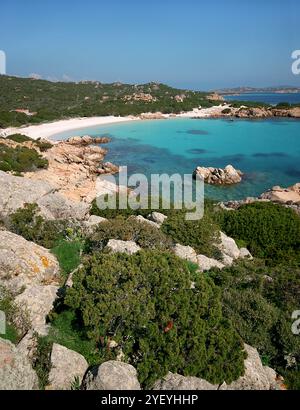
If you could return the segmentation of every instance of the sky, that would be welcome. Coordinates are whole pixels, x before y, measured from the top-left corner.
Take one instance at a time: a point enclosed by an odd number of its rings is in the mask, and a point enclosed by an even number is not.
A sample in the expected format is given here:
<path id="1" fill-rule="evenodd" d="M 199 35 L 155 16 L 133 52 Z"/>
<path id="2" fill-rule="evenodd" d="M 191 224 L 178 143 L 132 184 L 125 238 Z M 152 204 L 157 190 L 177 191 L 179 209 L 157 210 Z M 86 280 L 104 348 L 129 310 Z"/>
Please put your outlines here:
<path id="1" fill-rule="evenodd" d="M 204 90 L 238 86 L 265 86 L 288 85 L 300 86 L 300 75 L 294 75 L 291 70 L 293 50 L 300 50 L 300 0 L 294 0 L 42 0 L 0 0 L 0 49 L 6 53 L 7 63 L 7 74 L 27 77 L 31 75 L 52 80 L 78 81 L 83 79 L 107 82 L 142 83 L 152 81 L 158 81 L 177 87 Z"/>

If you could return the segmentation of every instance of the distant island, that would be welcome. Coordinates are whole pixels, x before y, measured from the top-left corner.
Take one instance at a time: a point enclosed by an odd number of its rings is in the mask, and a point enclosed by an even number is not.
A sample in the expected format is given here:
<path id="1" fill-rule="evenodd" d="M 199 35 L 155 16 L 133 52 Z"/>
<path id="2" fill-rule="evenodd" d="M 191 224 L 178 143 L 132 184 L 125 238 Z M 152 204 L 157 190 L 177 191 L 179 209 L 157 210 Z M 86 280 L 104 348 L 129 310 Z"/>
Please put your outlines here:
<path id="1" fill-rule="evenodd" d="M 300 93 L 300 87 L 288 86 L 282 86 L 278 87 L 264 87 L 260 88 L 250 87 L 238 87 L 215 90 L 215 92 L 221 95 L 236 95 L 254 93 L 270 93 L 285 94 L 289 94 Z"/>

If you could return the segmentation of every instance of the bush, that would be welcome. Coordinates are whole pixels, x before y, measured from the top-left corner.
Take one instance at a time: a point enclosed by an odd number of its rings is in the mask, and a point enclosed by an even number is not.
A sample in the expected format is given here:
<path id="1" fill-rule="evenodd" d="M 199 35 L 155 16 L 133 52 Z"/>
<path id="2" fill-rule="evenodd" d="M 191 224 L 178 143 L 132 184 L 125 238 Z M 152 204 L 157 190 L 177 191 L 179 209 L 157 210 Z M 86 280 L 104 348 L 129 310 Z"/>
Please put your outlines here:
<path id="1" fill-rule="evenodd" d="M 34 141 L 31 138 L 26 136 L 27 135 L 17 134 L 12 134 L 14 135 L 10 135 L 6 137 L 9 140 L 11 140 L 18 143 L 21 143 L 29 141 Z"/>
<path id="2" fill-rule="evenodd" d="M 221 221 L 222 229 L 230 236 L 236 239 L 241 239 L 245 241 L 250 252 L 257 257 L 266 259 L 268 263 L 272 265 L 284 261 L 285 263 L 289 260 L 295 260 L 300 262 L 300 217 L 292 210 L 277 204 L 256 202 L 252 204 L 244 205 L 234 212 L 223 211 Z"/>
<path id="3" fill-rule="evenodd" d="M 58 244 L 58 242 L 65 238 L 67 234 L 67 229 L 68 225 L 67 221 L 61 220 L 44 220 L 38 213 L 39 209 L 37 204 L 25 204 L 24 208 L 20 208 L 14 213 L 10 215 L 10 229 L 17 234 L 22 236 L 27 240 L 32 241 L 46 248 L 52 248 Z"/>
<path id="4" fill-rule="evenodd" d="M 65 277 L 75 269 L 77 268 L 80 263 L 80 257 L 83 245 L 80 241 L 70 241 L 62 240 L 52 249 L 52 253 L 56 256 L 60 266 L 61 271 Z"/>
<path id="5" fill-rule="evenodd" d="M 5 145 L 0 143 L 0 170 L 7 172 L 8 171 L 19 173 L 24 172 L 29 172 L 34 171 L 41 168 L 48 168 L 48 161 L 41 156 L 35 149 L 31 149 L 26 147 L 18 146 L 14 148 Z"/>
<path id="6" fill-rule="evenodd" d="M 111 339 L 115 340 L 124 353 L 127 361 L 137 368 L 140 382 L 146 387 L 150 387 L 154 381 L 162 377 L 169 371 L 203 378 L 213 383 L 231 382 L 239 377 L 243 372 L 243 364 L 244 356 L 242 343 L 229 322 L 222 317 L 219 289 L 203 275 L 192 275 L 186 262 L 171 254 L 154 251 L 142 251 L 132 256 L 124 254 L 94 254 L 85 262 L 84 267 L 75 274 L 73 287 L 67 290 L 65 303 L 76 312 L 86 334 L 101 350 L 105 360 L 113 354 L 108 344 Z M 190 288 L 192 279 L 195 283 L 195 289 Z"/>
<path id="7" fill-rule="evenodd" d="M 37 347 L 36 351 L 32 360 L 33 362 L 33 368 L 36 372 L 38 377 L 39 383 L 39 389 L 44 390 L 49 383 L 49 375 L 51 368 L 51 355 L 53 343 L 48 341 L 47 337 L 37 336 L 36 334 L 34 335 L 37 339 Z"/>
<path id="8" fill-rule="evenodd" d="M 198 253 L 204 254 L 209 257 L 213 257 L 219 259 L 221 258 L 221 254 L 215 245 L 220 241 L 219 234 L 219 227 L 214 221 L 209 210 L 207 208 L 202 219 L 194 221 L 189 221 L 185 219 L 185 213 L 181 211 L 174 211 L 164 222 L 161 229 L 165 234 L 171 237 L 174 242 L 193 247 Z"/>
<path id="9" fill-rule="evenodd" d="M 95 232 L 90 239 L 90 248 L 95 249 L 102 250 L 106 245 L 109 239 L 116 239 L 126 241 L 135 241 L 140 246 L 144 248 L 165 250 L 171 247 L 172 241 L 159 229 L 147 223 L 140 222 L 132 218 L 127 219 L 127 220 L 122 217 L 118 217 L 118 218 L 99 224 Z"/>

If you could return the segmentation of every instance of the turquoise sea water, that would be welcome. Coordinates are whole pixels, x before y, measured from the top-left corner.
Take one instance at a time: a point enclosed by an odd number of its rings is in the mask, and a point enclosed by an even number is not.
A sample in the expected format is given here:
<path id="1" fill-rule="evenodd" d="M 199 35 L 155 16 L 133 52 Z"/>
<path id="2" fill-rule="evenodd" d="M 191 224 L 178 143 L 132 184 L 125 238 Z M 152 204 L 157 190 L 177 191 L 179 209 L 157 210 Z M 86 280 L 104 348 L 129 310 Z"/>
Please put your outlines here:
<path id="1" fill-rule="evenodd" d="M 207 166 L 222 167 L 231 164 L 245 173 L 243 182 L 237 185 L 228 187 L 205 186 L 206 195 L 218 199 L 237 199 L 249 196 L 256 196 L 275 185 L 288 186 L 300 181 L 300 121 L 291 119 L 251 120 L 236 120 L 232 121 L 221 119 L 176 119 L 166 120 L 136 121 L 83 129 L 57 135 L 55 138 L 66 138 L 73 135 L 92 135 L 96 136 L 109 134 L 113 140 L 107 146 L 109 152 L 106 159 L 119 165 L 127 165 L 129 174 L 134 173 L 143 173 L 149 176 L 152 173 L 178 173 L 183 174 L 192 173 L 196 166 Z"/>

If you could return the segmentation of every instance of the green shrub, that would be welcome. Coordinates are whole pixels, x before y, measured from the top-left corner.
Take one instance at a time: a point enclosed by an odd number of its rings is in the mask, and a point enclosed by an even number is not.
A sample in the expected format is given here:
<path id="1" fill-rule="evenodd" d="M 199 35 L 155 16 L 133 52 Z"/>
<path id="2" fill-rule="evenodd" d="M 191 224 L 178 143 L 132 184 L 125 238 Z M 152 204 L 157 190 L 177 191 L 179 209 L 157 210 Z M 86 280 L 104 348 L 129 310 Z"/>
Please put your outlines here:
<path id="1" fill-rule="evenodd" d="M 285 263 L 289 260 L 295 260 L 300 262 L 300 217 L 292 210 L 277 204 L 256 202 L 252 204 L 244 205 L 234 212 L 223 211 L 221 221 L 222 229 L 230 236 L 236 239 L 241 239 L 245 241 L 250 252 L 255 256 L 266 259 L 268 263 L 273 265 L 284 261 Z"/>
<path id="2" fill-rule="evenodd" d="M 44 390 L 49 383 L 49 375 L 51 368 L 51 355 L 53 343 L 49 342 L 49 340 L 45 337 L 34 335 L 37 339 L 37 347 L 36 351 L 32 360 L 33 364 L 33 367 L 37 374 L 39 382 L 39 389 Z"/>
<path id="3" fill-rule="evenodd" d="M 103 249 L 106 245 L 109 239 L 116 239 L 126 241 L 135 241 L 140 247 L 151 249 L 159 249 L 164 250 L 170 248 L 172 244 L 172 242 L 161 230 L 154 226 L 152 226 L 146 222 L 140 222 L 132 218 L 126 219 L 119 217 L 100 224 L 90 239 L 90 246 L 94 249 Z"/>
<path id="4" fill-rule="evenodd" d="M 181 211 L 174 211 L 164 222 L 161 229 L 165 234 L 171 237 L 174 242 L 193 247 L 198 253 L 204 254 L 209 257 L 213 257 L 218 259 L 221 258 L 221 254 L 215 245 L 220 241 L 219 234 L 219 228 L 212 217 L 211 212 L 207 209 L 202 219 L 191 221 L 185 219 L 185 213 Z"/>
<path id="5" fill-rule="evenodd" d="M 76 312 L 87 335 L 103 352 L 104 360 L 112 355 L 107 342 L 113 338 L 124 353 L 126 360 L 137 368 L 140 382 L 148 388 L 154 381 L 164 376 L 168 371 L 201 377 L 213 383 L 230 382 L 242 375 L 244 354 L 241 341 L 229 322 L 222 317 L 219 289 L 203 275 L 192 275 L 186 262 L 171 254 L 154 251 L 142 251 L 132 256 L 124 254 L 94 254 L 84 263 L 84 267 L 75 273 L 73 287 L 67 290 L 65 303 Z M 191 288 L 192 279 L 195 283 L 195 288 Z"/>
<path id="6" fill-rule="evenodd" d="M 38 213 L 39 209 L 37 204 L 25 204 L 24 208 L 19 209 L 14 213 L 10 215 L 10 229 L 17 234 L 22 236 L 27 240 L 32 241 L 46 248 L 52 248 L 58 244 L 58 242 L 62 240 L 66 237 L 68 224 L 67 221 L 61 220 L 44 220 Z"/>
<path id="7" fill-rule="evenodd" d="M 6 137 L 9 140 L 11 140 L 18 143 L 21 143 L 29 141 L 34 141 L 31 138 L 25 135 L 19 134 L 12 134 L 14 135 L 10 135 Z"/>
<path id="8" fill-rule="evenodd" d="M 0 170 L 7 172 L 8 171 L 20 173 L 21 172 L 29 172 L 34 171 L 37 169 L 44 168 L 48 168 L 48 160 L 43 158 L 35 149 L 31 149 L 26 147 L 18 146 L 14 148 L 5 145 L 0 143 Z"/>

